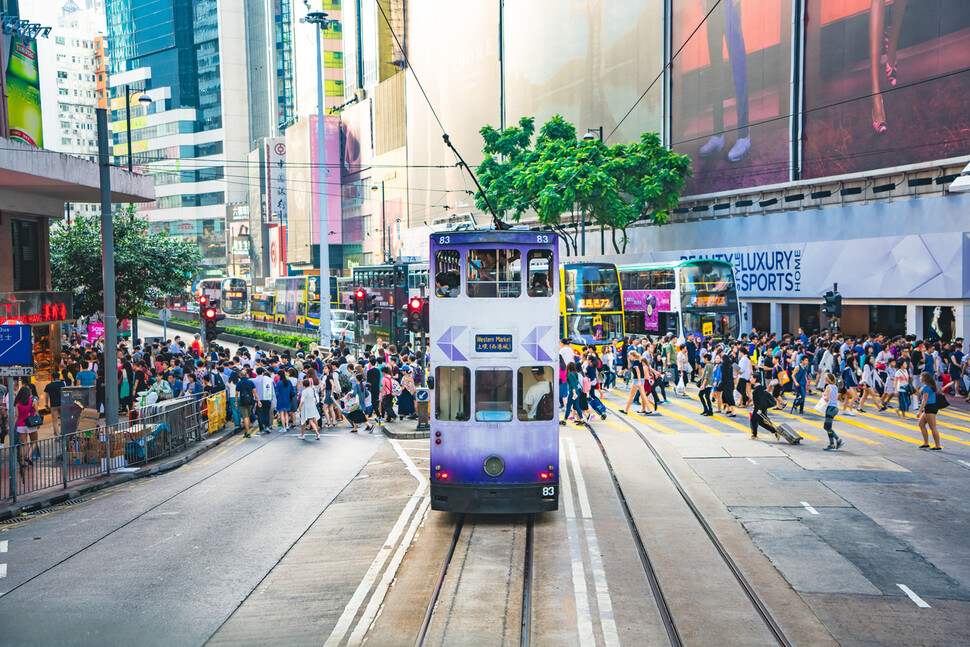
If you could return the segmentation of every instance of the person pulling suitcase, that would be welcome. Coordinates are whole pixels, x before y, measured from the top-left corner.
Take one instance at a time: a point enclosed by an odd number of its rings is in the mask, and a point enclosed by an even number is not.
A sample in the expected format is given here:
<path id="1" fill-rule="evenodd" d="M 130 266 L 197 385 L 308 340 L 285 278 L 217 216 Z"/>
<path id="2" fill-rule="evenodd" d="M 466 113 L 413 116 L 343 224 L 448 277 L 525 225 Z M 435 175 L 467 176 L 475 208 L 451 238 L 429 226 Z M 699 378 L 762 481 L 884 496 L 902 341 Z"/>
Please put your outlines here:
<path id="1" fill-rule="evenodd" d="M 757 383 L 752 392 L 753 410 L 750 416 L 751 439 L 758 439 L 758 426 L 762 427 L 772 433 L 780 440 L 780 435 L 768 417 L 767 410 L 772 407 L 776 406 L 777 402 L 774 397 L 770 395 L 762 384 Z"/>

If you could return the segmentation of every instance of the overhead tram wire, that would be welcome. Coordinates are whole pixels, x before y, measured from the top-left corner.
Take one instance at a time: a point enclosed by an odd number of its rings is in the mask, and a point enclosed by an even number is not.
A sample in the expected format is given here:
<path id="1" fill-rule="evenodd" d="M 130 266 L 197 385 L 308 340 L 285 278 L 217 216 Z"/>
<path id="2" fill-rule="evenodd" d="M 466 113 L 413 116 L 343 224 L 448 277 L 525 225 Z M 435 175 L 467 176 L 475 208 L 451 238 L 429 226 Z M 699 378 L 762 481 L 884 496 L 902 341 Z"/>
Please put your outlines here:
<path id="1" fill-rule="evenodd" d="M 394 40 L 402 54 L 406 66 L 410 71 L 442 133 L 444 143 L 448 146 L 458 159 L 458 166 L 464 168 L 472 178 L 479 190 L 492 216 L 493 222 L 497 230 L 508 230 L 510 226 L 499 218 L 486 193 L 474 173 L 453 144 L 422 84 L 409 58 L 406 50 L 398 38 L 387 16 L 382 4 L 378 1 L 377 6 Z"/>

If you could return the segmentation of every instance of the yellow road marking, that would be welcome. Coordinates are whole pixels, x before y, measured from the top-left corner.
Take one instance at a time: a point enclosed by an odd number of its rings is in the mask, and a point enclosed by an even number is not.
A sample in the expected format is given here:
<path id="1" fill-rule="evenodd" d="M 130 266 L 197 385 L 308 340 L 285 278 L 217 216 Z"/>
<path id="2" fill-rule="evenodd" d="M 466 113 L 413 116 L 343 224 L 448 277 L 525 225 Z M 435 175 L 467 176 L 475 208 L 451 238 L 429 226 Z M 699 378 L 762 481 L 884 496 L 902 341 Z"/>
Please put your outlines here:
<path id="1" fill-rule="evenodd" d="M 867 430 L 875 433 L 919 445 L 923 442 L 917 439 L 890 431 L 880 429 L 867 424 L 855 421 L 845 416 L 839 416 L 837 419 L 839 422 Z M 812 415 L 824 418 L 824 415 L 820 415 L 812 409 L 806 409 L 807 414 L 810 410 Z"/>
<path id="2" fill-rule="evenodd" d="M 891 424 L 905 429 L 914 430 L 919 432 L 918 424 L 910 424 L 901 419 L 894 420 L 888 417 L 883 417 L 867 413 L 857 414 L 859 415 Z M 970 442 L 962 440 L 954 436 L 941 433 L 939 437 L 970 446 Z M 968 431 L 950 424 L 942 423 L 938 420 L 938 427 L 942 426 L 946 427 L 955 428 L 961 431 Z M 922 444 L 921 439 L 919 444 Z"/>
<path id="3" fill-rule="evenodd" d="M 680 432 L 669 428 L 655 421 L 654 419 L 631 412 L 625 415 L 653 428 L 664 433 L 671 434 L 679 434 Z M 618 412 L 622 410 L 622 408 L 606 400 L 602 400 L 606 406 Z"/>
<path id="4" fill-rule="evenodd" d="M 824 430 L 823 424 L 804 419 L 788 413 L 784 411 L 777 411 L 777 410 L 772 413 L 777 413 L 788 418 L 799 421 L 818 428 Z M 870 439 L 843 431 L 838 435 L 858 440 L 871 445 L 878 445 L 882 444 L 881 442 L 872 440 Z M 803 437 L 812 439 L 813 440 L 818 440 L 818 439 L 803 432 L 799 432 Z"/>
<path id="5" fill-rule="evenodd" d="M 743 425 L 732 420 L 727 419 L 723 420 L 720 418 L 716 418 L 717 422 L 722 422 L 738 429 L 746 433 L 750 434 L 750 428 Z M 672 400 L 671 403 L 674 403 L 694 411 L 701 411 L 701 409 L 688 404 L 682 400 Z M 815 441 L 820 440 L 816 436 L 802 432 L 799 432 L 804 438 Z"/>

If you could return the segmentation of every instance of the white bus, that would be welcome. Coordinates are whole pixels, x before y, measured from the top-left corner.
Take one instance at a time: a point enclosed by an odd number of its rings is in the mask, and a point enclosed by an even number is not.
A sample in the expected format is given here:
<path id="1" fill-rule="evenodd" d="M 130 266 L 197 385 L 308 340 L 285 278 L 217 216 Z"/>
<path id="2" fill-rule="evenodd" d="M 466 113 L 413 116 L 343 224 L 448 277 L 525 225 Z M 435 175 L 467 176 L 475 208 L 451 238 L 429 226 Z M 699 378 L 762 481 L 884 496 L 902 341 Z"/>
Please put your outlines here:
<path id="1" fill-rule="evenodd" d="M 636 335 L 650 334 L 659 335 L 670 333 L 679 337 L 698 334 L 708 338 L 720 338 L 737 339 L 740 331 L 740 310 L 733 265 L 727 261 L 708 259 L 694 259 L 673 262 L 618 266 L 623 298 L 625 333 Z"/>

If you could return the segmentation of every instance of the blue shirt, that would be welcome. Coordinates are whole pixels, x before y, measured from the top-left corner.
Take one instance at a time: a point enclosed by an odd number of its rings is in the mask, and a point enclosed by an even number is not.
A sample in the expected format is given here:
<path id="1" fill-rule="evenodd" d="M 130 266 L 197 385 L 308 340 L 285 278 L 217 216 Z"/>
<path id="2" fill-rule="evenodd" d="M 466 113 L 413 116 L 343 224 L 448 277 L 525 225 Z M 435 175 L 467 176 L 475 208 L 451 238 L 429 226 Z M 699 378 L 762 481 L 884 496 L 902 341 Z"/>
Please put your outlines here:
<path id="1" fill-rule="evenodd" d="M 87 387 L 91 386 L 95 386 L 96 382 L 96 375 L 93 371 L 89 370 L 82 370 L 77 373 L 76 378 L 80 385 Z"/>
<path id="2" fill-rule="evenodd" d="M 176 378 L 173 383 L 170 383 L 173 393 L 173 398 L 178 398 L 181 394 L 183 390 L 183 385 L 181 381 Z"/>
<path id="3" fill-rule="evenodd" d="M 936 404 L 936 394 L 929 386 L 923 385 L 920 391 L 921 399 L 923 394 L 928 394 L 927 402 L 925 403 L 931 405 Z"/>

